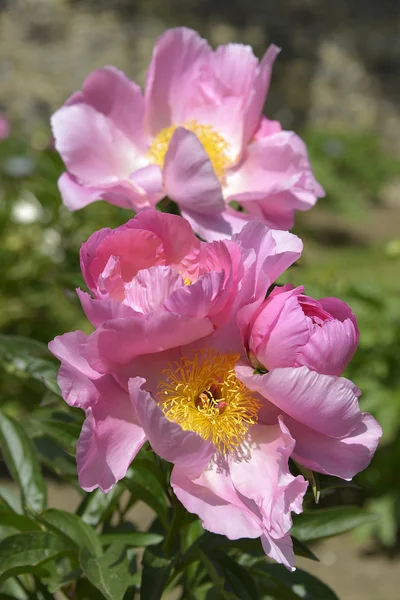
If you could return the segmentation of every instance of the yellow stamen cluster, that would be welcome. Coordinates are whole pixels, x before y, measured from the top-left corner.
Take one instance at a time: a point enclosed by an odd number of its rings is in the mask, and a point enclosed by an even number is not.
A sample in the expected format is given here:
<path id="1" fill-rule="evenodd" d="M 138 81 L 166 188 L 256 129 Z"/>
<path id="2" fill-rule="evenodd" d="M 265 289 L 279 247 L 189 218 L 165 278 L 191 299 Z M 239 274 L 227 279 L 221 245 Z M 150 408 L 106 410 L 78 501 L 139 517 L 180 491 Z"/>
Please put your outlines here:
<path id="1" fill-rule="evenodd" d="M 257 422 L 260 403 L 236 376 L 234 369 L 235 364 L 239 358 L 239 354 L 221 354 L 214 350 L 203 350 L 191 359 L 183 358 L 163 372 L 165 379 L 159 386 L 161 406 L 168 419 L 179 424 L 185 430 L 194 431 L 204 439 L 210 441 L 222 452 L 229 452 L 241 444 L 250 426 Z"/>
<path id="2" fill-rule="evenodd" d="M 223 137 L 210 126 L 200 124 L 194 120 L 182 124 L 182 127 L 196 134 L 209 157 L 215 172 L 218 178 L 223 178 L 226 169 L 230 166 L 231 161 L 228 153 L 229 145 Z M 165 155 L 168 149 L 169 144 L 177 126 L 174 125 L 167 128 L 162 129 L 153 142 L 147 154 L 147 156 L 151 162 L 157 164 L 162 167 L 164 164 Z"/>

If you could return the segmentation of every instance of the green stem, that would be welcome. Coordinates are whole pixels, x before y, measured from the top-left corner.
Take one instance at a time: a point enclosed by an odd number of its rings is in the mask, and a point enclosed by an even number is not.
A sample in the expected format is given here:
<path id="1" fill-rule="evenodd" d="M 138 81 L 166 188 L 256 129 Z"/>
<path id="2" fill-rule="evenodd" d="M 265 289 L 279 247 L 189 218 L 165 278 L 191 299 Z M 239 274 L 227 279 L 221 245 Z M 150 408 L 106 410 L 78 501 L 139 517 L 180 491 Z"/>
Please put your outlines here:
<path id="1" fill-rule="evenodd" d="M 186 512 L 182 504 L 173 495 L 173 514 L 171 526 L 168 533 L 164 543 L 163 549 L 166 556 L 168 556 L 172 554 L 173 545 L 177 535 L 178 535 L 181 528 L 182 523 L 186 515 Z"/>

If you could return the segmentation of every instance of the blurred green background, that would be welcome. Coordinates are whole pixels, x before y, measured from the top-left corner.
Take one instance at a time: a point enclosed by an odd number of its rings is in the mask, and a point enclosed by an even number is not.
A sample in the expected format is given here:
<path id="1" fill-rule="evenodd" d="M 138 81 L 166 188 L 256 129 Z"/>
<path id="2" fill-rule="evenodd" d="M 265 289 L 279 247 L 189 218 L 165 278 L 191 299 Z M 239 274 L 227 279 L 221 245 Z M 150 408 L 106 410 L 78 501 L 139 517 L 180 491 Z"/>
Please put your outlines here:
<path id="1" fill-rule="evenodd" d="M 399 572 L 398 552 L 400 548 L 400 248 L 400 44 L 396 27 L 400 17 L 398 3 L 387 0 L 375 4 L 341 0 L 333 6 L 311 0 L 210 2 L 190 0 L 96 1 L 40 0 L 0 1 L 0 106 L 12 120 L 12 135 L 0 143 L 0 235 L 1 259 L 0 333 L 15 334 L 47 342 L 56 335 L 75 329 L 90 331 L 73 290 L 82 284 L 78 256 L 79 245 L 95 230 L 105 226 L 115 227 L 129 218 L 128 212 L 98 202 L 77 213 L 69 213 L 61 204 L 56 182 L 64 167 L 52 148 L 48 116 L 77 88 L 90 70 L 111 62 L 142 82 L 154 40 L 167 26 L 184 24 L 197 28 L 215 44 L 236 41 L 251 43 L 259 56 L 271 40 L 284 48 L 277 62 L 266 109 L 268 117 L 280 119 L 286 128 L 295 128 L 307 142 L 314 170 L 327 195 L 310 213 L 298 214 L 295 231 L 305 242 L 303 259 L 286 274 L 284 281 L 305 285 L 307 294 L 318 297 L 336 295 L 348 302 L 358 317 L 361 334 L 360 346 L 346 374 L 362 389 L 361 408 L 374 414 L 383 426 L 384 437 L 370 468 L 355 479 L 359 489 L 341 491 L 343 503 L 356 502 L 372 509 L 378 516 L 376 522 L 358 530 L 362 551 L 371 554 L 372 558 L 352 558 L 357 577 L 369 572 L 364 594 L 343 574 L 343 598 L 394 598 L 395 571 Z M 42 387 L 28 376 L 24 366 L 3 356 L 0 372 L 1 404 L 12 414 L 20 414 L 38 405 L 42 398 Z M 346 545 L 327 549 L 326 566 L 332 565 L 345 550 Z M 388 582 L 386 592 L 376 592 L 384 577 Z M 335 583 L 335 567 L 324 577 Z"/>

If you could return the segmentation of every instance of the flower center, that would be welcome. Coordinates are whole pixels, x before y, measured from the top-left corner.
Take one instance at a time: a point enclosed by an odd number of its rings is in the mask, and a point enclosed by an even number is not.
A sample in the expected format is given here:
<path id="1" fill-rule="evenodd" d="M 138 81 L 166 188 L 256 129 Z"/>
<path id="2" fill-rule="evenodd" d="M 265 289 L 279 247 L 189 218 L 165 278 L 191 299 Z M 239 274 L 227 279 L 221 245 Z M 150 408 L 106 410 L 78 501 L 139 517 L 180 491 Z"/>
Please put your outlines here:
<path id="1" fill-rule="evenodd" d="M 221 354 L 213 350 L 202 350 L 191 359 L 184 358 L 164 371 L 165 380 L 159 385 L 162 409 L 169 420 L 177 423 L 185 430 L 194 431 L 204 439 L 210 441 L 221 451 L 229 451 L 241 444 L 250 426 L 257 423 L 259 410 L 261 405 L 252 394 L 236 376 L 234 366 L 239 358 L 239 354 Z"/>
<path id="2" fill-rule="evenodd" d="M 228 152 L 229 148 L 229 143 L 217 132 L 211 126 L 199 124 L 196 120 L 183 123 L 182 127 L 196 134 L 208 155 L 216 174 L 218 178 L 222 178 L 226 169 L 230 166 L 231 162 Z M 151 162 L 163 167 L 165 157 L 169 144 L 177 126 L 175 125 L 162 129 L 155 138 L 147 154 L 147 156 Z"/>

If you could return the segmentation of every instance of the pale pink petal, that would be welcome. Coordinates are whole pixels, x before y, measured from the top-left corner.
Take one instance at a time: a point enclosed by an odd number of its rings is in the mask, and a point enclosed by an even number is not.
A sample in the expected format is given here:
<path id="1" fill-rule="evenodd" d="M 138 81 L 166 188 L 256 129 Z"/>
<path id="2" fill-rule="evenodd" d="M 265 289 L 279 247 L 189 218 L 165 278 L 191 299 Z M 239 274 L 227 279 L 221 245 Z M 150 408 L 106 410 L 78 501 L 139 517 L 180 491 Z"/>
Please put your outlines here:
<path id="1" fill-rule="evenodd" d="M 180 206 L 185 209 L 207 214 L 210 213 L 214 214 L 223 211 L 225 206 L 222 195 L 222 189 L 207 153 L 196 135 L 182 127 L 178 127 L 173 135 L 166 154 L 163 173 L 166 194 Z"/>
<path id="2" fill-rule="evenodd" d="M 253 85 L 253 90 L 249 93 L 248 104 L 245 111 L 244 116 L 243 146 L 247 145 L 251 140 L 255 133 L 258 126 L 265 102 L 271 77 L 273 64 L 280 50 L 277 46 L 271 45 L 265 54 L 259 66 L 257 75 Z"/>
<path id="3" fill-rule="evenodd" d="M 349 305 L 335 297 L 327 297 L 317 300 L 323 309 L 335 318 L 342 322 L 343 322 L 347 319 L 351 320 L 355 327 L 357 335 L 357 343 L 358 341 L 359 333 L 357 324 L 357 320 Z"/>
<path id="4" fill-rule="evenodd" d="M 273 559 L 277 562 L 284 565 L 291 571 L 295 571 L 295 555 L 293 549 L 293 543 L 289 533 L 285 534 L 282 538 L 276 539 L 267 533 L 261 536 L 261 542 L 265 554 Z"/>
<path id="5" fill-rule="evenodd" d="M 60 176 L 58 183 L 58 187 L 64 203 L 69 210 L 73 211 L 81 209 L 89 204 L 99 200 L 105 200 L 114 205 L 129 209 L 137 209 L 145 203 L 149 204 L 146 196 L 132 183 L 126 182 L 120 182 L 115 185 L 92 186 L 80 184 L 77 178 L 66 172 Z"/>
<path id="6" fill-rule="evenodd" d="M 97 186 L 110 183 L 115 183 L 122 179 L 129 178 L 130 174 L 138 168 L 139 162 L 138 152 L 132 144 L 114 124 L 110 119 L 87 104 L 75 104 L 60 108 L 53 116 L 51 122 L 56 148 L 71 174 L 79 178 L 83 182 Z"/>
<path id="7" fill-rule="evenodd" d="M 87 77 L 82 87 L 84 100 L 94 108 L 108 117 L 131 142 L 145 153 L 148 145 L 143 132 L 144 110 L 144 99 L 140 87 L 135 83 L 129 80 L 123 72 L 112 66 L 107 66 L 101 69 L 94 71 Z"/>
<path id="8" fill-rule="evenodd" d="M 100 396 L 97 404 L 87 410 L 87 417 L 82 429 L 78 442 L 76 455 L 80 487 L 87 491 L 91 491 L 98 487 L 104 492 L 108 492 L 116 482 L 124 477 L 129 466 L 146 439 L 145 433 L 137 421 L 135 410 L 126 391 L 121 388 L 111 376 L 107 375 L 96 381 L 96 385 Z"/>
<path id="9" fill-rule="evenodd" d="M 264 527 L 274 538 L 279 539 L 288 532 L 292 524 L 291 511 L 301 512 L 302 500 L 308 485 L 302 476 L 294 477 L 289 472 L 288 461 L 295 446 L 295 442 L 285 425 L 279 421 L 277 425 L 272 426 L 258 425 L 250 428 L 247 439 L 243 445 L 243 459 L 239 454 L 237 458 L 233 455 L 229 460 L 230 475 L 235 488 L 242 496 L 254 501 L 255 505 L 259 508 Z"/>
<path id="10" fill-rule="evenodd" d="M 61 361 L 61 365 L 58 376 L 58 381 L 64 400 L 71 406 L 76 406 L 84 409 L 96 403 L 98 399 L 98 393 L 93 381 L 99 378 L 100 374 L 89 366 L 88 362 L 81 354 L 82 346 L 87 342 L 87 337 L 82 331 L 75 331 L 57 337 L 49 343 L 49 350 Z"/>
<path id="11" fill-rule="evenodd" d="M 194 232 L 207 242 L 211 242 L 228 239 L 231 239 L 233 231 L 231 224 L 225 217 L 225 211 L 220 213 L 210 213 L 208 214 L 182 208 L 181 210 L 181 214 L 190 224 Z"/>
<path id="12" fill-rule="evenodd" d="M 220 296 L 221 300 L 220 307 L 223 302 L 225 296 L 223 287 L 224 273 L 211 272 L 202 276 L 194 283 L 188 286 L 184 286 L 174 291 L 164 304 L 165 309 L 175 313 L 187 316 L 200 317 L 209 317 L 212 319 L 213 314 L 218 313 L 218 306 L 215 311 L 213 308 L 217 303 Z"/>
<path id="13" fill-rule="evenodd" d="M 270 120 L 264 116 L 262 116 L 259 123 L 258 127 L 254 135 L 254 139 L 257 140 L 262 138 L 282 131 L 282 126 L 278 121 Z"/>
<path id="14" fill-rule="evenodd" d="M 76 291 L 86 316 L 90 322 L 94 327 L 98 327 L 105 321 L 112 319 L 126 318 L 132 316 L 138 316 L 138 313 L 129 306 L 117 300 L 111 298 L 107 299 L 99 299 L 93 298 L 85 292 L 77 288 Z"/>
<path id="15" fill-rule="evenodd" d="M 140 203 L 140 198 L 136 199 L 135 206 L 139 209 L 154 207 L 156 203 L 162 199 L 165 194 L 163 188 L 163 180 L 161 168 L 157 165 L 148 165 L 132 173 L 130 177 L 130 181 L 143 191 L 142 203 Z"/>
<path id="16" fill-rule="evenodd" d="M 301 423 L 318 432 L 333 437 L 343 437 L 352 432 L 359 422 L 360 414 L 358 403 L 359 389 L 348 379 L 324 375 L 311 371 L 307 367 L 293 368 L 278 368 L 264 375 L 254 375 L 249 367 L 236 367 L 237 375 L 249 389 L 256 391 L 284 412 Z"/>
<path id="17" fill-rule="evenodd" d="M 208 335 L 214 330 L 210 320 L 182 316 L 167 312 L 158 313 L 149 313 L 143 317 L 117 319 L 103 323 L 88 339 L 85 349 L 85 354 L 90 365 L 102 372 L 111 372 L 120 365 L 129 364 L 135 357 L 145 354 L 160 352 L 172 348 L 188 344 L 198 339 Z"/>
<path id="18" fill-rule="evenodd" d="M 281 228 L 293 219 L 294 210 L 308 210 L 314 205 L 318 197 L 323 196 L 323 191 L 314 178 L 309 161 L 305 144 L 298 136 L 291 132 L 282 132 L 259 139 L 249 146 L 243 161 L 239 167 L 228 173 L 227 185 L 224 191 L 225 201 L 237 200 L 250 214 L 259 214 L 259 218 L 264 218 L 272 227 Z"/>
<path id="19" fill-rule="evenodd" d="M 168 266 L 156 266 L 143 270 L 139 271 L 132 281 L 125 286 L 126 303 L 136 311 L 146 314 L 157 310 L 161 308 L 171 294 L 177 290 L 185 288 L 182 276 L 178 271 Z M 189 315 L 192 316 L 206 316 L 206 313 L 201 315 Z M 177 310 L 171 312 L 180 312 Z"/>
<path id="20" fill-rule="evenodd" d="M 192 84 L 198 77 L 201 69 L 210 55 L 211 51 L 206 41 L 201 38 L 195 31 L 182 27 L 166 31 L 156 42 L 147 76 L 145 95 L 146 109 L 146 126 L 149 133 L 154 136 L 162 129 L 174 123 L 181 124 L 180 117 L 186 102 L 187 96 L 191 94 Z"/>
<path id="21" fill-rule="evenodd" d="M 129 380 L 129 390 L 132 403 L 135 408 L 139 421 L 154 452 L 169 462 L 175 464 L 186 473 L 194 477 L 199 475 L 207 466 L 215 450 L 214 446 L 192 431 L 185 431 L 177 424 L 168 420 L 150 393 L 140 388 L 147 382 L 138 376 Z"/>
<path id="22" fill-rule="evenodd" d="M 199 516 L 205 529 L 214 533 L 225 535 L 228 539 L 257 538 L 262 534 L 263 528 L 259 518 L 254 514 L 238 496 L 228 474 L 215 466 L 206 470 L 199 478 L 191 480 L 181 469 L 174 468 L 171 477 L 171 484 L 176 495 L 188 511 Z"/>
<path id="23" fill-rule="evenodd" d="M 362 413 L 358 423 L 353 431 L 347 436 L 341 439 L 324 435 L 289 417 L 284 417 L 285 422 L 296 441 L 296 446 L 292 457 L 303 465 L 313 470 L 350 480 L 359 472 L 365 469 L 369 464 L 375 452 L 382 433 L 382 429 L 375 419 L 367 413 Z"/>

